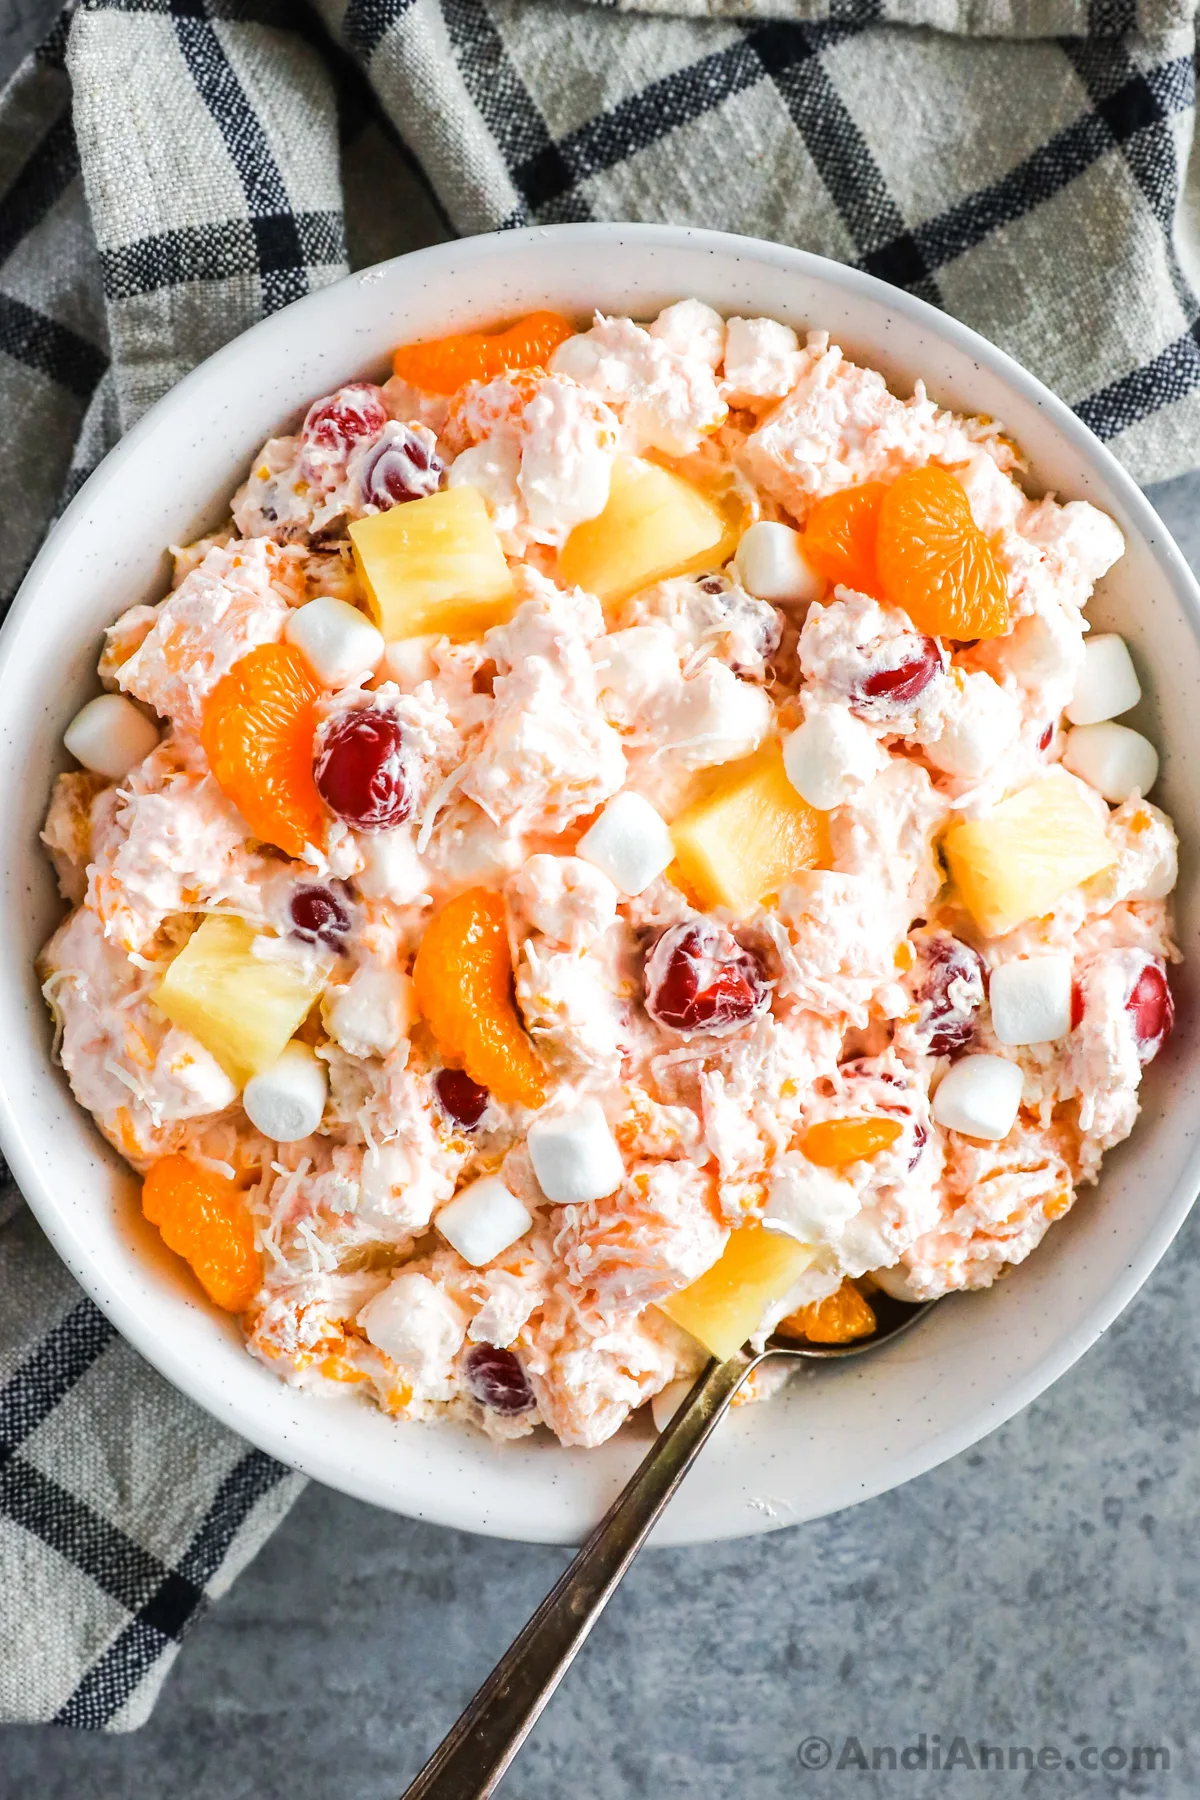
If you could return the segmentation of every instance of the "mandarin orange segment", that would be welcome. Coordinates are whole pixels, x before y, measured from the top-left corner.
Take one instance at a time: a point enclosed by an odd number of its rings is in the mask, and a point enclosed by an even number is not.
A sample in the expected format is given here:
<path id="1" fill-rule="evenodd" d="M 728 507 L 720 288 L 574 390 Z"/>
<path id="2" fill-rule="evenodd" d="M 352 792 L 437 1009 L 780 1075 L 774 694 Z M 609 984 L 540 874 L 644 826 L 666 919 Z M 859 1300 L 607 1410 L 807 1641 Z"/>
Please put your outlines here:
<path id="1" fill-rule="evenodd" d="M 1011 625 L 1005 577 L 986 536 L 974 522 L 965 490 L 954 476 L 942 468 L 931 466 L 904 474 L 887 489 L 879 509 L 876 557 L 879 586 L 886 601 L 906 612 L 918 630 L 936 636 L 970 640 L 1003 636 Z"/>
<path id="2" fill-rule="evenodd" d="M 428 927 L 415 959 L 413 978 L 417 1002 L 445 1055 L 461 1061 L 469 1076 L 489 1089 L 502 1103 L 536 1107 L 544 1101 L 544 1069 L 519 1019 L 513 995 L 513 978 L 504 904 L 501 896 L 476 887 L 450 901 Z"/>
<path id="3" fill-rule="evenodd" d="M 799 1309 L 782 1320 L 776 1329 L 779 1334 L 789 1337 L 802 1337 L 813 1343 L 841 1344 L 869 1335 L 876 1329 L 876 1319 L 872 1307 L 851 1281 L 845 1280 L 835 1293 Z"/>
<path id="4" fill-rule="evenodd" d="M 260 1286 L 261 1274 L 253 1224 L 241 1190 L 230 1179 L 181 1155 L 171 1155 L 153 1164 L 145 1178 L 142 1193 L 142 1211 L 149 1222 L 157 1226 L 167 1247 L 187 1261 L 214 1304 L 237 1314 L 248 1310 Z"/>
<path id="5" fill-rule="evenodd" d="M 810 1162 L 826 1168 L 844 1168 L 855 1162 L 869 1159 L 896 1142 L 903 1132 L 899 1121 L 876 1117 L 853 1117 L 822 1121 L 811 1126 L 801 1139 L 801 1149 Z"/>
<path id="6" fill-rule="evenodd" d="M 424 392 L 451 395 L 469 381 L 486 381 L 509 370 L 544 366 L 558 345 L 575 334 L 575 329 L 564 316 L 550 311 L 534 311 L 500 332 L 459 334 L 400 347 L 393 354 L 394 374 Z"/>
<path id="7" fill-rule="evenodd" d="M 318 1364 L 320 1374 L 327 1380 L 348 1384 L 359 1383 L 370 1379 L 366 1372 L 357 1368 L 344 1356 L 335 1353 L 327 1356 Z"/>
<path id="8" fill-rule="evenodd" d="M 243 815 L 253 835 L 297 858 L 308 844 L 323 845 L 326 819 L 313 776 L 313 749 L 316 724 L 315 704 L 322 693 L 301 653 L 287 643 L 262 644 L 240 659 L 215 687 L 204 709 L 201 739 L 212 772 L 222 790 Z"/>
<path id="9" fill-rule="evenodd" d="M 882 482 L 868 482 L 839 491 L 818 501 L 806 519 L 802 540 L 803 554 L 814 569 L 833 586 L 843 586 L 873 596 L 877 593 L 876 544 L 880 508 L 887 487 Z"/>

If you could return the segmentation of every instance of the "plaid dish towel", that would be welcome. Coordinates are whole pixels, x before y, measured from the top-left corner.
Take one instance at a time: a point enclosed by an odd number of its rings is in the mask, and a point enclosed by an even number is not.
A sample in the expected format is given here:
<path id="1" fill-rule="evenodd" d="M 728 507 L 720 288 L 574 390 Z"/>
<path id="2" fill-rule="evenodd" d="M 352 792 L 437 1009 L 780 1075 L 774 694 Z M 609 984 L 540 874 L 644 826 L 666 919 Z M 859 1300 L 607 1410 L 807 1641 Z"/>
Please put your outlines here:
<path id="1" fill-rule="evenodd" d="M 1192 468 L 1200 438 L 1200 309 L 1190 272 L 1184 186 L 1194 109 L 1194 0 L 520 0 L 249 0 L 88 0 L 69 10 L 0 98 L 0 421 L 10 499 L 0 543 L 0 596 L 12 594 L 49 521 L 119 434 L 193 364 L 260 316 L 366 262 L 459 232 L 588 218 L 670 220 L 777 238 L 857 265 L 947 308 L 998 341 L 1059 392 L 1144 481 Z M 228 1435 L 143 1365 L 59 1266 L 9 1182 L 0 1225 L 0 1717 L 124 1731 L 145 1720 L 185 1628 L 250 1558 L 299 1490 L 299 1479 Z"/>

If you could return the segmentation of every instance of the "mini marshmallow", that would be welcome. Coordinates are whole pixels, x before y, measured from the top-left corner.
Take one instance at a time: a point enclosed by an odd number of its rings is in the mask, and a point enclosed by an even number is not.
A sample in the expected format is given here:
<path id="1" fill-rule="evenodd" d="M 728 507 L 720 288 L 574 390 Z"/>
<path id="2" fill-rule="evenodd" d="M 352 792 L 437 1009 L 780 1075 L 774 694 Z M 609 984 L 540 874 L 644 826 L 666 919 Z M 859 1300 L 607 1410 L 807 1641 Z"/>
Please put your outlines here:
<path id="1" fill-rule="evenodd" d="M 783 523 L 762 520 L 751 525 L 742 536 L 735 556 L 735 570 L 743 588 L 754 597 L 773 603 L 807 603 L 819 597 L 822 583 L 803 554 L 801 534 Z"/>
<path id="2" fill-rule="evenodd" d="M 396 1138 L 379 1144 L 368 1146 L 362 1162 L 358 1199 L 359 1212 L 387 1222 L 390 1235 L 396 1228 L 417 1233 L 428 1227 L 436 1203 L 441 1199 L 440 1174 L 433 1180 L 429 1168 Z"/>
<path id="3" fill-rule="evenodd" d="M 653 1396 L 650 1404 L 655 1429 L 660 1433 L 665 1430 L 686 1399 L 695 1383 L 695 1378 L 684 1377 L 671 1382 Z"/>
<path id="4" fill-rule="evenodd" d="M 734 317 L 727 321 L 722 392 L 731 404 L 739 406 L 783 397 L 796 385 L 806 364 L 806 353 L 800 350 L 797 335 L 792 328 L 772 319 Z"/>
<path id="5" fill-rule="evenodd" d="M 472 1267 L 481 1267 L 491 1261 L 527 1232 L 533 1221 L 529 1211 L 498 1177 L 488 1174 L 470 1183 L 436 1214 L 434 1223 L 450 1245 Z"/>
<path id="6" fill-rule="evenodd" d="M 190 1108 L 196 1115 L 220 1112 L 237 1100 L 238 1090 L 228 1075 L 199 1041 L 180 1028 L 172 1027 L 163 1039 L 157 1058 L 156 1071 L 167 1075 L 191 1097 Z"/>
<path id="7" fill-rule="evenodd" d="M 650 335 L 665 342 L 670 349 L 685 357 L 702 357 L 714 370 L 720 366 L 725 353 L 726 325 L 721 315 L 705 303 L 695 299 L 686 299 L 674 303 L 665 308 L 649 327 Z"/>
<path id="8" fill-rule="evenodd" d="M 1083 662 L 1083 643 L 1076 624 L 1067 618 L 1060 605 L 1053 605 L 1040 612 L 1025 614 L 1016 621 L 1010 634 L 1001 639 L 987 640 L 982 648 L 990 667 L 1012 677 L 1025 687 L 1072 688 Z"/>
<path id="9" fill-rule="evenodd" d="M 552 374 L 565 375 L 586 387 L 596 378 L 602 358 L 602 351 L 589 332 L 581 332 L 565 340 L 556 347 L 549 360 L 548 369 Z"/>
<path id="10" fill-rule="evenodd" d="M 364 614 L 348 603 L 330 596 L 321 596 L 292 611 L 285 627 L 285 639 L 300 651 L 321 683 L 333 689 L 343 688 L 354 679 L 375 671 L 384 654 L 383 636 Z"/>
<path id="11" fill-rule="evenodd" d="M 952 1066 L 937 1088 L 932 1105 L 933 1118 L 943 1127 L 975 1138 L 997 1141 L 1006 1137 L 1016 1120 L 1023 1088 L 1023 1076 L 1018 1064 L 998 1056 L 978 1054 L 963 1058 Z"/>
<path id="12" fill-rule="evenodd" d="M 599 1102 L 589 1098 L 570 1111 L 549 1117 L 538 1116 L 529 1127 L 527 1142 L 534 1171 L 542 1191 L 550 1201 L 560 1204 L 583 1203 L 608 1196 L 623 1182 L 625 1173 L 622 1159 Z"/>
<path id="13" fill-rule="evenodd" d="M 1158 775 L 1159 761 L 1156 749 L 1142 734 L 1112 721 L 1073 727 L 1067 735 L 1062 760 L 1067 769 L 1087 783 L 1111 803 L 1121 804 L 1136 792 L 1144 796 L 1153 786 Z"/>
<path id="14" fill-rule="evenodd" d="M 66 729 L 63 741 L 67 750 L 84 768 L 113 780 L 120 780 L 156 748 L 159 741 L 159 729 L 123 694 L 102 694 L 89 702 L 79 711 Z"/>
<path id="15" fill-rule="evenodd" d="M 1066 708 L 1066 717 L 1073 726 L 1084 726 L 1112 719 L 1136 706 L 1141 698 L 1140 683 L 1124 638 L 1117 634 L 1106 633 L 1088 637 L 1083 643 L 1084 659 L 1076 680 L 1071 701 Z"/>
<path id="16" fill-rule="evenodd" d="M 1005 963 L 991 970 L 989 985 L 992 1025 L 996 1038 L 1005 1045 L 1026 1045 L 1052 1042 L 1067 1035 L 1071 1028 L 1072 994 L 1072 961 L 1068 956 L 1047 955 Z"/>
<path id="17" fill-rule="evenodd" d="M 403 692 L 411 693 L 424 682 L 432 679 L 437 672 L 430 652 L 438 637 L 434 634 L 390 641 L 384 647 L 384 667 L 387 677 L 396 683 Z"/>
<path id="18" fill-rule="evenodd" d="M 416 849 L 412 831 L 407 826 L 396 830 L 360 834 L 355 841 L 363 860 L 361 869 L 354 876 L 357 887 L 364 897 L 390 900 L 398 905 L 407 905 L 428 891 L 430 875 Z"/>
<path id="19" fill-rule="evenodd" d="M 963 780 L 974 781 L 983 778 L 1018 740 L 1021 723 L 1020 705 L 1016 697 L 985 672 L 960 672 L 946 696 L 945 714 L 939 735 L 923 741 L 926 756 L 939 770 Z"/>
<path id="20" fill-rule="evenodd" d="M 873 732 L 845 707 L 834 705 L 811 708 L 800 726 L 786 738 L 783 750 L 785 771 L 792 786 L 808 804 L 824 812 L 846 803 L 871 782 L 887 763 L 887 756 Z"/>
<path id="21" fill-rule="evenodd" d="M 650 802 L 635 792 L 626 790 L 613 797 L 578 843 L 577 854 L 602 872 L 625 894 L 636 897 L 674 860 L 674 848 L 668 826 Z"/>
<path id="22" fill-rule="evenodd" d="M 893 1299 L 910 1304 L 921 1304 L 921 1298 L 912 1287 L 908 1272 L 901 1263 L 893 1266 L 873 1269 L 869 1272 L 871 1280 L 886 1294 Z"/>
<path id="23" fill-rule="evenodd" d="M 410 1270 L 401 1272 L 363 1307 L 356 1319 L 373 1345 L 425 1385 L 444 1382 L 448 1364 L 461 1347 L 466 1335 L 466 1317 L 456 1302 L 425 1275 Z M 435 1397 L 449 1398 L 449 1390 L 443 1395 L 435 1389 Z"/>
<path id="24" fill-rule="evenodd" d="M 357 970 L 347 985 L 327 990 L 323 1003 L 323 1017 L 329 1033 L 344 1050 L 353 1056 L 386 1055 L 406 1036 L 416 1015 L 416 1009 L 411 978 L 398 970 L 364 964 Z"/>
<path id="25" fill-rule="evenodd" d="M 326 1066 L 308 1045 L 293 1039 L 271 1067 L 255 1076 L 247 1083 L 242 1096 L 243 1107 L 252 1125 L 266 1137 L 277 1142 L 291 1142 L 310 1136 L 320 1126 L 328 1091 L 328 1076 Z"/>

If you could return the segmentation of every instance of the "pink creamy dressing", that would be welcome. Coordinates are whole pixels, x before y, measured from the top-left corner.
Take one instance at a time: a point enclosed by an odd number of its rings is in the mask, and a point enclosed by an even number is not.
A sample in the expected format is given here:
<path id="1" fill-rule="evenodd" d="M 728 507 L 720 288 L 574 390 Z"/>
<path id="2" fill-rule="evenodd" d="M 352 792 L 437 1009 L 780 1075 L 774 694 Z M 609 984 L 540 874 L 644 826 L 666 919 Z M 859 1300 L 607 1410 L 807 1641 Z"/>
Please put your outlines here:
<path id="1" fill-rule="evenodd" d="M 176 586 L 158 607 L 135 606 L 109 630 L 100 676 L 160 717 L 162 743 L 117 785 L 85 771 L 59 777 L 43 834 L 73 910 L 44 951 L 43 971 L 73 1092 L 137 1170 L 173 1151 L 246 1179 L 262 1257 L 262 1289 L 245 1321 L 250 1349 L 290 1382 L 331 1392 L 353 1378 L 392 1412 L 415 1418 L 450 1411 L 503 1438 L 546 1424 L 567 1444 L 598 1445 L 637 1407 L 704 1360 L 699 1346 L 656 1307 L 715 1263 L 733 1226 L 766 1216 L 818 1248 L 815 1263 L 760 1326 L 879 1268 L 917 1297 L 986 1285 L 1029 1254 L 1136 1120 L 1143 1060 L 1128 997 L 1148 960 L 1175 960 L 1167 904 L 1176 876 L 1176 837 L 1166 816 L 1137 795 L 1113 809 L 1081 782 L 1118 855 L 1113 868 L 1063 896 L 1053 913 L 986 942 L 947 900 L 934 839 L 955 816 L 977 817 L 1059 759 L 1093 585 L 1123 553 L 1118 527 L 1090 504 L 1025 497 L 1016 451 L 994 424 L 941 412 L 920 385 L 904 400 L 815 331 L 805 344 L 773 320 L 724 320 L 686 300 L 648 326 L 606 317 L 556 350 L 549 371 L 471 385 L 450 404 L 394 381 L 349 392 L 362 429 L 348 450 L 317 401 L 301 433 L 265 444 L 222 532 L 176 553 Z M 518 610 L 474 643 L 406 639 L 319 703 L 323 726 L 382 698 L 400 721 L 410 817 L 393 831 L 356 831 L 340 821 L 301 864 L 258 844 L 208 771 L 198 736 L 204 701 L 252 646 L 280 641 L 292 609 L 320 594 L 361 602 L 346 523 L 442 485 L 479 488 L 517 575 Z M 612 611 L 556 581 L 556 554 L 575 525 L 602 512 L 619 452 L 669 455 L 685 475 L 729 471 L 752 519 L 802 521 L 818 498 L 936 461 L 956 473 L 1005 570 L 1014 630 L 966 649 L 922 638 L 904 613 L 842 588 L 805 607 L 777 608 L 745 591 L 735 568 L 660 582 Z M 675 1029 L 644 1002 L 655 946 L 699 916 L 665 874 L 632 899 L 575 850 L 598 807 L 628 789 L 671 818 L 703 775 L 795 726 L 801 692 L 807 716 L 827 711 L 844 747 L 845 799 L 830 815 L 831 867 L 799 873 L 772 907 L 744 920 L 719 913 L 766 982 L 748 1015 L 716 1033 Z M 598 1100 L 621 1148 L 625 1179 L 607 1199 L 552 1206 L 539 1188 L 525 1140 L 531 1114 L 490 1100 L 469 1129 L 439 1099 L 440 1056 L 396 988 L 437 908 L 481 882 L 505 895 L 520 1012 L 550 1072 L 548 1109 Z M 236 912 L 319 971 L 330 1094 L 320 1131 L 298 1142 L 270 1143 L 249 1124 L 232 1083 L 205 1048 L 158 1013 L 150 993 L 201 915 Z M 1014 1049 L 995 1040 L 981 969 L 1050 950 L 1072 958 L 1080 1019 L 1061 1040 Z M 1001 1142 L 974 1141 L 935 1122 L 930 1091 L 966 1045 L 1017 1063 L 1024 1081 L 1020 1119 Z M 436 1232 L 437 1210 L 482 1173 L 497 1173 L 532 1214 L 531 1229 L 485 1267 L 471 1267 Z M 903 1127 L 892 1146 L 841 1171 L 815 1167 L 798 1146 L 805 1128 L 853 1112 L 883 1113 Z M 304 884 L 327 884 L 348 922 L 329 942 L 296 938 L 293 899 Z M 980 953 L 942 976 L 937 1020 L 921 1005 L 933 940 L 950 931 Z M 913 697 L 893 677 L 925 656 L 930 676 Z"/>

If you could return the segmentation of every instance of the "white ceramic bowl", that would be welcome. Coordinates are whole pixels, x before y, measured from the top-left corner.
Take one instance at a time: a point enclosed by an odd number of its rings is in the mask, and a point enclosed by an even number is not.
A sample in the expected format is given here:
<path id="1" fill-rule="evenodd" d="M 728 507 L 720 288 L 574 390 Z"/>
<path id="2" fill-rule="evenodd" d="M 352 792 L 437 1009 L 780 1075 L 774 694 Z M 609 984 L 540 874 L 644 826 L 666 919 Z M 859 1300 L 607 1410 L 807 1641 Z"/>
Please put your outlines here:
<path id="1" fill-rule="evenodd" d="M 138 1213 L 135 1182 L 74 1101 L 49 1056 L 51 1036 L 32 961 L 63 910 L 37 839 L 66 721 L 92 691 L 101 630 L 129 604 L 161 595 L 167 575 L 166 543 L 187 541 L 220 519 L 258 444 L 346 378 L 380 371 L 394 343 L 498 321 L 541 305 L 583 316 L 591 307 L 643 316 L 682 296 L 697 295 L 727 313 L 762 314 L 826 330 L 905 392 L 921 376 L 940 403 L 1000 418 L 1028 453 L 1036 485 L 1092 500 L 1119 519 L 1129 551 L 1094 599 L 1090 616 L 1131 639 L 1149 693 L 1143 725 L 1165 753 L 1157 798 L 1172 811 L 1185 846 L 1178 929 L 1192 968 L 1200 968 L 1200 932 L 1191 849 L 1200 839 L 1200 594 L 1176 547 L 1131 479 L 1061 403 L 997 349 L 919 300 L 835 263 L 767 243 L 684 229 L 595 225 L 520 232 L 451 243 L 376 267 L 279 312 L 207 361 L 146 416 L 94 474 L 49 537 L 0 636 L 0 813 L 6 929 L 0 944 L 0 1140 L 21 1187 L 65 1262 L 125 1335 L 165 1376 L 227 1425 L 283 1460 L 360 1498 L 447 1525 L 532 1541 L 578 1542 L 644 1453 L 645 1436 L 629 1430 L 595 1452 L 565 1451 L 542 1434 L 502 1449 L 464 1428 L 396 1423 L 362 1404 L 300 1397 L 244 1352 L 235 1322 L 206 1307 Z M 992 1291 L 948 1301 L 892 1351 L 795 1381 L 782 1399 L 733 1414 L 670 1509 L 656 1541 L 682 1543 L 757 1532 L 838 1509 L 897 1485 L 963 1449 L 1030 1401 L 1082 1354 L 1136 1292 L 1177 1231 L 1200 1180 L 1195 1121 L 1194 978 L 1183 973 L 1176 1038 L 1147 1076 L 1138 1131 L 1032 1259 Z"/>

